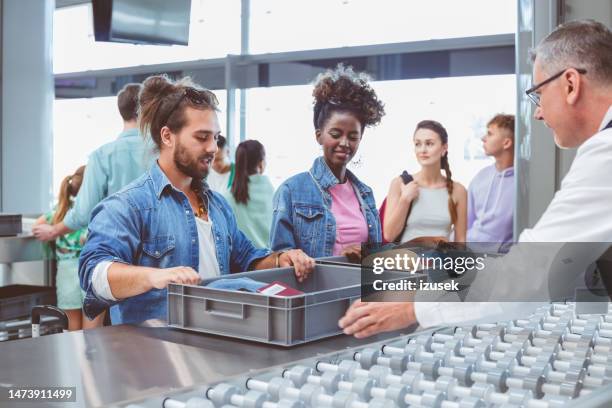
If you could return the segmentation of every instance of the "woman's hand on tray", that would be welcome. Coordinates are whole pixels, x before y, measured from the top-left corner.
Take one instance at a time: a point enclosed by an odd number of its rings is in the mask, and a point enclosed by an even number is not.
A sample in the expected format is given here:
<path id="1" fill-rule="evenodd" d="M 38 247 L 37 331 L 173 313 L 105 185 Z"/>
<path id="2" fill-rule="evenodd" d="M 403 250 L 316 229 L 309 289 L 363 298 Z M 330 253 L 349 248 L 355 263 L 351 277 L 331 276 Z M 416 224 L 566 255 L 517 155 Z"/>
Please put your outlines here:
<path id="1" fill-rule="evenodd" d="M 346 247 L 342 250 L 341 255 L 347 257 L 348 260 L 353 263 L 360 263 L 361 261 L 361 244 L 353 244 L 355 245 L 350 245 Z"/>
<path id="2" fill-rule="evenodd" d="M 315 260 L 307 255 L 302 250 L 296 249 L 289 250 L 280 254 L 278 261 L 280 267 L 286 267 L 293 266 L 295 270 L 295 274 L 299 282 L 302 282 L 307 279 L 309 275 L 313 272 L 315 265 Z"/>

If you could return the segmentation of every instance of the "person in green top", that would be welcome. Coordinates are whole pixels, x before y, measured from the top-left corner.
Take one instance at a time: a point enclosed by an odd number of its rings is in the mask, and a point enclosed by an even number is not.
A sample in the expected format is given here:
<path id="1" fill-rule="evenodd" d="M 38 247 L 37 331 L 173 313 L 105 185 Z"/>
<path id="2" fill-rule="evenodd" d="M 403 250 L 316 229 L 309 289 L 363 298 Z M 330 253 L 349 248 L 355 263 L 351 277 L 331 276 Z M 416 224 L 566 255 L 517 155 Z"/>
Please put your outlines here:
<path id="1" fill-rule="evenodd" d="M 263 174 L 266 165 L 264 145 L 255 140 L 246 140 L 239 144 L 236 150 L 235 175 L 230 191 L 224 194 L 234 212 L 238 226 L 253 243 L 257 248 L 266 248 L 268 244 L 273 213 L 272 200 L 274 193 L 274 188 L 268 177 Z"/>
<path id="2" fill-rule="evenodd" d="M 81 250 L 86 239 L 87 229 L 81 228 L 58 237 L 55 241 L 55 255 L 57 262 L 56 290 L 57 294 L 57 306 L 65 311 L 69 320 L 69 330 L 78 330 L 102 326 L 104 315 L 100 315 L 92 321 L 86 318 L 82 313 L 84 294 L 80 287 L 78 272 L 78 262 Z M 83 181 L 85 166 L 81 166 L 71 175 L 64 178 L 61 184 L 57 205 L 54 210 L 37 218 L 36 225 L 56 225 L 62 221 L 73 204 L 74 198 L 77 194 Z"/>

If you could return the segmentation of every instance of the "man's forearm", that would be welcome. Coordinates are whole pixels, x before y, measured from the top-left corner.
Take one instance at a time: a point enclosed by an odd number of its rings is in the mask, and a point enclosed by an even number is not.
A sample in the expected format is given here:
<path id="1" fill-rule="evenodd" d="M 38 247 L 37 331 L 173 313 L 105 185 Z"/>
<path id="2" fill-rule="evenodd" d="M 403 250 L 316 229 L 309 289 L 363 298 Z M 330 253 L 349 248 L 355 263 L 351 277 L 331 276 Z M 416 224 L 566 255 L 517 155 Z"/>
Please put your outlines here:
<path id="1" fill-rule="evenodd" d="M 267 256 L 256 260 L 251 264 L 249 269 L 259 270 L 266 269 L 270 269 L 278 267 L 278 258 L 283 251 L 278 252 L 274 252 Z"/>
<path id="2" fill-rule="evenodd" d="M 123 299 L 139 295 L 143 293 L 147 292 L 153 288 L 148 275 L 151 273 L 153 268 L 129 265 L 115 262 L 108 268 L 108 280 L 111 291 L 114 297 L 118 299 Z"/>

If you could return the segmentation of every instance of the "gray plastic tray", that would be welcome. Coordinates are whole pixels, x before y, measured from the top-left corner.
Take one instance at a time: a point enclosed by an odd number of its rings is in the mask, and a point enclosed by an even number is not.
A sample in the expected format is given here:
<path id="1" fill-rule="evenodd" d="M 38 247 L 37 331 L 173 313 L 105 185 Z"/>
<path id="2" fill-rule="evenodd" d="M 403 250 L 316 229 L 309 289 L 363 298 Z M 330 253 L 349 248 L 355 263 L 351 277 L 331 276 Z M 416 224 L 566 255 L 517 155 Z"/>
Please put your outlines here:
<path id="1" fill-rule="evenodd" d="M 199 286 L 172 284 L 168 285 L 168 326 L 193 331 L 216 334 L 283 346 L 291 346 L 340 334 L 338 319 L 342 317 L 352 301 L 359 298 L 361 293 L 361 272 L 359 267 L 328 265 L 316 265 L 314 273 L 304 282 L 299 284 L 295 278 L 293 268 L 284 268 L 241 273 L 206 280 Z M 273 296 L 254 293 L 205 288 L 205 285 L 217 279 L 249 277 L 255 280 L 269 283 L 279 281 L 305 293 L 291 297 Z M 409 275 L 399 272 L 398 279 L 419 279 L 419 275 Z"/>

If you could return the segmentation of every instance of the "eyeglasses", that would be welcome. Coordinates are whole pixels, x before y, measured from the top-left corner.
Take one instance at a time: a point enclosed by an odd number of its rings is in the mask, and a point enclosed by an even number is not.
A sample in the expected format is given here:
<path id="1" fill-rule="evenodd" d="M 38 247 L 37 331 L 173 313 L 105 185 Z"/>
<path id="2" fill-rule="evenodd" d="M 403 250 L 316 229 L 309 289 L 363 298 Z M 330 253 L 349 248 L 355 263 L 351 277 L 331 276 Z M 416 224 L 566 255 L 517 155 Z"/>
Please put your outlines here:
<path id="1" fill-rule="evenodd" d="M 568 70 L 569 68 L 563 70 L 543 81 L 531 87 L 530 89 L 526 90 L 526 94 L 529 98 L 536 106 L 540 107 L 540 94 L 534 92 L 541 87 L 553 81 L 558 78 Z M 579 73 L 584 75 L 588 72 L 584 69 L 575 68 L 575 70 Z"/>
<path id="2" fill-rule="evenodd" d="M 169 111 L 163 123 L 167 124 L 167 123 L 171 116 L 178 107 L 185 97 L 194 105 L 203 105 L 212 107 L 214 109 L 218 105 L 218 101 L 215 95 L 211 91 L 203 89 L 198 89 L 191 87 L 185 87 L 183 92 L 177 101 Z"/>

